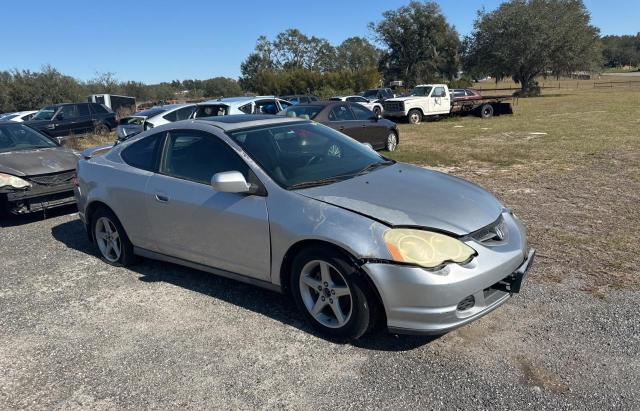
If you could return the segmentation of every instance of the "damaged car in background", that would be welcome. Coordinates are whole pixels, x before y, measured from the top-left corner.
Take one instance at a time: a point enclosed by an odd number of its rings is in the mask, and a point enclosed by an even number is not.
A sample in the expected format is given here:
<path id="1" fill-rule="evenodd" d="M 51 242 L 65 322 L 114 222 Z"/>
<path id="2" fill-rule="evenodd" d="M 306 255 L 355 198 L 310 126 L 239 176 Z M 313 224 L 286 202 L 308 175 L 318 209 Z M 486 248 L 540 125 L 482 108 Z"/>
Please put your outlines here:
<path id="1" fill-rule="evenodd" d="M 397 333 L 442 334 L 477 319 L 500 306 L 520 290 L 536 253 L 527 244 L 525 228 L 517 217 L 486 190 L 456 177 L 388 159 L 348 136 L 316 122 L 283 116 L 237 115 L 166 124 L 115 146 L 104 155 L 78 160 L 77 194 L 79 215 L 104 262 L 117 266 L 131 265 L 140 256 L 183 265 L 289 294 L 309 323 L 326 336 L 341 340 L 356 339 L 380 324 Z"/>
<path id="2" fill-rule="evenodd" d="M 79 157 L 78 153 L 73 150 L 61 147 L 57 142 L 35 130 L 20 123 L 10 122 L 0 122 L 0 214 L 25 214 L 74 203 L 73 186 L 76 163 Z"/>

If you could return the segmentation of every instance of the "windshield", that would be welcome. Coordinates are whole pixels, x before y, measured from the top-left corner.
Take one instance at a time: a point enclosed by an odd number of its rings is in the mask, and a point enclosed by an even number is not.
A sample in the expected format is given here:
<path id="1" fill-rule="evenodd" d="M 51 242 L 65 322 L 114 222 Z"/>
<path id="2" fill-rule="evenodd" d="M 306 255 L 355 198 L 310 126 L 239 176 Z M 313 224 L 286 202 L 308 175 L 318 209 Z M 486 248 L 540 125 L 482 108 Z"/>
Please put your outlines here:
<path id="1" fill-rule="evenodd" d="M 411 90 L 410 95 L 413 96 L 428 96 L 433 88 L 430 86 L 419 86 Z"/>
<path id="2" fill-rule="evenodd" d="M 277 114 L 282 115 L 289 117 L 298 117 L 304 119 L 314 119 L 317 115 L 324 107 L 319 105 L 297 105 L 286 108 Z"/>
<path id="3" fill-rule="evenodd" d="M 365 91 L 362 95 L 363 97 L 369 99 L 376 98 L 378 94 L 378 90 L 374 89 L 373 90 L 369 90 Z"/>
<path id="4" fill-rule="evenodd" d="M 51 120 L 55 114 L 58 108 L 59 107 L 53 106 L 48 106 L 43 108 L 35 114 L 32 118 L 32 120 Z"/>
<path id="5" fill-rule="evenodd" d="M 169 110 L 166 108 L 154 107 L 149 109 L 135 113 L 135 116 L 150 118 Z"/>
<path id="6" fill-rule="evenodd" d="M 28 127 L 18 123 L 14 124 L 6 124 L 0 125 L 0 152 L 5 152 L 41 148 L 57 147 L 57 144 L 48 138 L 36 131 Z"/>
<path id="7" fill-rule="evenodd" d="M 17 117 L 18 117 L 18 114 L 7 114 L 5 115 L 0 115 L 0 121 L 8 121 Z"/>
<path id="8" fill-rule="evenodd" d="M 288 189 L 293 189 L 328 184 L 359 175 L 380 166 L 392 163 L 368 147 L 330 128 L 317 123 L 304 122 L 300 123 L 296 122 L 284 125 L 261 127 L 236 131 L 229 133 L 230 137 L 248 153 L 275 182 Z"/>

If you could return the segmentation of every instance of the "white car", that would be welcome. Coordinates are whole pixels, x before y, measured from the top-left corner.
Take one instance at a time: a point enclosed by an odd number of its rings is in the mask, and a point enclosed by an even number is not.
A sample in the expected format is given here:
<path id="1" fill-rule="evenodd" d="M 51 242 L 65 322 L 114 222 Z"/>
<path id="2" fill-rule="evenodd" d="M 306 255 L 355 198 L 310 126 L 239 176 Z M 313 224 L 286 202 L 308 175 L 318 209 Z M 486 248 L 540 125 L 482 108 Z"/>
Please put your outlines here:
<path id="1" fill-rule="evenodd" d="M 20 111 L 22 112 L 7 113 L 0 115 L 0 121 L 5 121 L 22 122 L 30 120 L 37 111 Z"/>
<path id="2" fill-rule="evenodd" d="M 165 124 L 188 119 L 239 114 L 276 114 L 293 103 L 271 96 L 258 96 L 256 97 L 233 97 L 207 101 L 195 104 L 178 104 L 153 107 L 144 111 L 120 119 L 116 132 L 119 140 L 124 140 L 143 131 Z"/>
<path id="3" fill-rule="evenodd" d="M 380 102 L 371 101 L 361 96 L 351 95 L 353 96 L 335 96 L 330 98 L 329 100 L 336 101 L 345 101 L 360 104 L 372 111 L 377 115 L 381 115 L 383 112 L 383 106 Z"/>

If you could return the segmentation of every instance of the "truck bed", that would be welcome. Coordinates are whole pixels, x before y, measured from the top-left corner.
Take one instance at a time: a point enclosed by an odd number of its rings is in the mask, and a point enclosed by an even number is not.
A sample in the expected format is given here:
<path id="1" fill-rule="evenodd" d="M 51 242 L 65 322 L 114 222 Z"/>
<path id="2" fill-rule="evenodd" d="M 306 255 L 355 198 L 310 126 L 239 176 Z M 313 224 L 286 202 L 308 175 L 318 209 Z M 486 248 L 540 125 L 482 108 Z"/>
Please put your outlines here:
<path id="1" fill-rule="evenodd" d="M 502 96 L 490 96 L 477 99 L 463 100 L 452 101 L 451 106 L 451 113 L 468 113 L 480 109 L 483 105 L 488 104 L 492 105 L 497 114 L 511 114 L 511 101 L 513 100 L 513 96 L 507 95 Z"/>

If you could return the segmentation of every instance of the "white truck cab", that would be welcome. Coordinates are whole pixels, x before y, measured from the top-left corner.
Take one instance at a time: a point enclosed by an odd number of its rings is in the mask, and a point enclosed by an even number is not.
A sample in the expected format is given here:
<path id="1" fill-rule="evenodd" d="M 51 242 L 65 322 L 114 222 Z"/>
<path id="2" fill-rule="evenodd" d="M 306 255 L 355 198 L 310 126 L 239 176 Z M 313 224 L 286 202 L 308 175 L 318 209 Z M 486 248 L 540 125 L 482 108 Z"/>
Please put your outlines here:
<path id="1" fill-rule="evenodd" d="M 446 114 L 449 114 L 451 110 L 451 98 L 449 92 L 448 86 L 444 84 L 422 84 L 415 87 L 407 97 L 402 97 L 385 100 L 383 104 L 385 117 L 399 117 L 406 118 L 410 124 L 417 124 L 421 122 L 424 117 Z"/>

